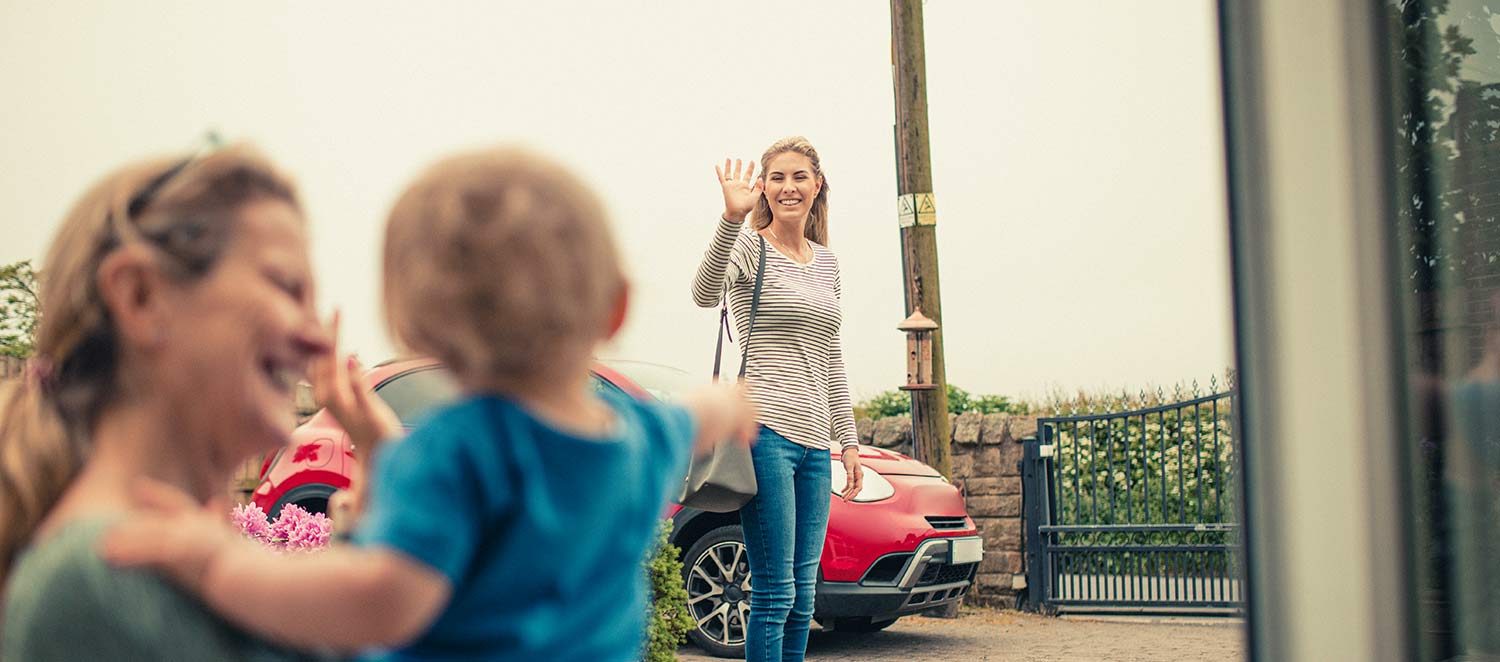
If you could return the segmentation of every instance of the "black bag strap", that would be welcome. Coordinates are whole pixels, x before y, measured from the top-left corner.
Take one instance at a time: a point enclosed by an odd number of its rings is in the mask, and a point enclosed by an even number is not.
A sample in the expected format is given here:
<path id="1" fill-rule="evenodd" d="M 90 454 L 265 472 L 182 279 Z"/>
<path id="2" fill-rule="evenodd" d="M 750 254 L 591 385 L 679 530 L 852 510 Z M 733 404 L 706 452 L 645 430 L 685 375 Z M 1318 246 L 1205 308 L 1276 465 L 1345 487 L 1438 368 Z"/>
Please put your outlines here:
<path id="1" fill-rule="evenodd" d="M 749 320 L 749 327 L 747 333 L 741 342 L 742 350 L 742 360 L 738 376 L 741 380 L 746 373 L 748 353 L 748 342 L 754 326 L 763 285 L 766 257 L 766 242 L 763 234 L 759 239 L 760 254 L 759 255 Z M 727 292 L 721 298 L 720 331 L 716 345 L 715 356 L 713 368 L 713 381 L 717 382 L 719 378 L 721 369 L 721 359 L 724 336 L 729 335 L 731 344 L 733 340 L 728 321 Z"/>

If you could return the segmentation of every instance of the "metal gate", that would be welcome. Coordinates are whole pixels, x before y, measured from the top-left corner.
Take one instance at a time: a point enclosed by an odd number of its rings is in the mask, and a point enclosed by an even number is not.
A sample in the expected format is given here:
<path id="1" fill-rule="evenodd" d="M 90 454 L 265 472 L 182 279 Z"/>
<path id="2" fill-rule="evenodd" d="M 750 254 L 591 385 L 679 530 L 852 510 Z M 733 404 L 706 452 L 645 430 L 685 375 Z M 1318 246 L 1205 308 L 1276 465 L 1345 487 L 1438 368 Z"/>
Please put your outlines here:
<path id="1" fill-rule="evenodd" d="M 1235 484 L 1238 452 L 1232 430 L 1234 392 L 1228 391 L 1148 407 L 1143 396 L 1134 410 L 1111 413 L 1088 413 L 1038 419 L 1037 437 L 1026 440 L 1023 473 L 1027 545 L 1027 595 L 1030 608 L 1052 611 L 1233 613 L 1243 607 Z"/>

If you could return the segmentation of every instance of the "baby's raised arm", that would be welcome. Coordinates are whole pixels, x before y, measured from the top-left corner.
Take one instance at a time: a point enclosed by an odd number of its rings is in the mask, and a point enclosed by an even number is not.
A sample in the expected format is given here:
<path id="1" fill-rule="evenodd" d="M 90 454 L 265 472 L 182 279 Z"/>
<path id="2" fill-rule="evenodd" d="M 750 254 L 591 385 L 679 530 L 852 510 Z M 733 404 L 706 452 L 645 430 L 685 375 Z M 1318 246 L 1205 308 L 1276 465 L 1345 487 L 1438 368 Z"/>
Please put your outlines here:
<path id="1" fill-rule="evenodd" d="M 697 423 L 697 430 L 693 444 L 695 453 L 700 454 L 706 453 L 719 443 L 739 443 L 746 446 L 752 442 L 756 431 L 756 410 L 746 397 L 742 386 L 738 384 L 702 387 L 683 397 L 682 404 L 691 414 Z"/>

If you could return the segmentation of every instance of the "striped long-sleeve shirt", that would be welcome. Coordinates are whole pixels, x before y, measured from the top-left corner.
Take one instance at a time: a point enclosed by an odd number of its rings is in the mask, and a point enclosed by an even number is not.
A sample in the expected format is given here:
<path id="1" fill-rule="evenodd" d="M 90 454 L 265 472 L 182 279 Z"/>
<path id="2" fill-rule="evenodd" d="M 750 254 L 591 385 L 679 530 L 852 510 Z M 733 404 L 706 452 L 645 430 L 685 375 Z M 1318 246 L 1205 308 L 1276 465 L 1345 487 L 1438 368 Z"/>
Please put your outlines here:
<path id="1" fill-rule="evenodd" d="M 828 248 L 812 242 L 813 258 L 806 266 L 783 255 L 768 242 L 764 280 L 753 332 L 747 335 L 760 241 L 748 225 L 720 220 L 712 244 L 708 248 L 694 278 L 692 288 L 695 303 L 702 307 L 715 307 L 727 286 L 728 304 L 741 343 L 748 343 L 747 380 L 749 398 L 759 409 L 759 422 L 798 445 L 827 450 L 834 441 L 844 448 L 856 447 L 858 442 L 839 334 L 841 323 L 841 283 L 837 259 Z"/>

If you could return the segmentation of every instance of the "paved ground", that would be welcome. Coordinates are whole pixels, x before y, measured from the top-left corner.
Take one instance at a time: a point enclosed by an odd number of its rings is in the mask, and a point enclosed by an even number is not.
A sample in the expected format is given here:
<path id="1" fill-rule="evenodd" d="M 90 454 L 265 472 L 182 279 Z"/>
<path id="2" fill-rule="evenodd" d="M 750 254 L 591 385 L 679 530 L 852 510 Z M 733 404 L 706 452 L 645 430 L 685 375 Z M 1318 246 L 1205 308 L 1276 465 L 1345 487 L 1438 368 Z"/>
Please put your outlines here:
<path id="1" fill-rule="evenodd" d="M 1047 617 L 1013 611 L 967 610 L 956 619 L 904 618 L 882 633 L 868 634 L 812 633 L 807 659 L 811 662 L 889 662 L 1090 661 L 1228 662 L 1244 658 L 1243 623 L 1234 619 L 1208 619 Z M 690 644 L 679 651 L 679 662 L 717 662 Z"/>

